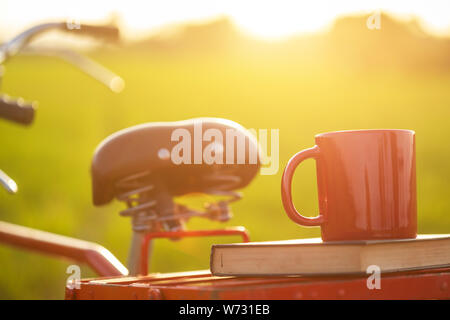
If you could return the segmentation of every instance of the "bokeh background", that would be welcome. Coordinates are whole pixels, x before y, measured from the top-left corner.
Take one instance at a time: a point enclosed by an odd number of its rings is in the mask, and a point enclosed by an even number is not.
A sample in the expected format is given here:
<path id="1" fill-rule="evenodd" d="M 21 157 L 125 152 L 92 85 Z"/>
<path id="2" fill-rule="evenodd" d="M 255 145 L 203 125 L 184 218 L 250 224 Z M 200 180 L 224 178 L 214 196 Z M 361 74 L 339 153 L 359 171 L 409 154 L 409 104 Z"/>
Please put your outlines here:
<path id="1" fill-rule="evenodd" d="M 249 128 L 280 129 L 280 169 L 277 175 L 257 177 L 244 191 L 244 199 L 232 205 L 235 217 L 225 225 L 243 225 L 250 229 L 252 240 L 277 240 L 320 236 L 319 228 L 303 228 L 291 222 L 283 211 L 280 196 L 281 172 L 289 158 L 298 151 L 314 144 L 314 134 L 327 131 L 372 128 L 399 128 L 416 130 L 417 144 L 418 216 L 420 233 L 450 233 L 450 72 L 449 5 L 444 1 L 429 1 L 426 8 L 413 1 L 393 7 L 383 0 L 379 6 L 361 1 L 343 1 L 341 6 L 328 2 L 310 8 L 305 4 L 296 11 L 283 1 L 263 6 L 247 7 L 245 12 L 232 7 L 212 7 L 198 1 L 188 7 L 152 4 L 147 9 L 132 1 L 121 5 L 109 1 L 93 7 L 79 4 L 76 10 L 48 0 L 24 13 L 19 8 L 21 1 L 7 1 L 0 5 L 0 40 L 6 40 L 17 31 L 46 20 L 76 18 L 84 22 L 102 22 L 111 19 L 124 30 L 123 41 L 117 45 L 94 45 L 72 38 L 68 42 L 59 35 L 49 35 L 35 46 L 72 46 L 117 73 L 127 82 L 123 92 L 116 94 L 61 60 L 37 55 L 20 55 L 8 62 L 0 91 L 11 96 L 40 101 L 34 125 L 26 128 L 0 120 L 0 167 L 18 182 L 20 192 L 13 197 L 0 190 L 0 219 L 6 221 L 97 242 L 105 246 L 125 263 L 131 234 L 130 221 L 117 215 L 124 205 L 116 202 L 103 207 L 94 207 L 91 200 L 90 164 L 94 149 L 109 134 L 135 124 L 156 121 L 172 121 L 197 117 L 221 117 L 231 119 Z M 0 245 L 0 299 L 32 299 L 63 298 L 67 266 L 72 263 Z M 157 240 L 151 270 L 155 272 L 181 271 L 208 268 L 210 244 L 238 241 L 238 238 L 207 238 L 178 241 Z M 314 215 L 318 211 L 314 161 L 308 161 L 298 169 L 294 179 L 295 204 L 307 215 Z M 192 219 L 187 226 L 192 229 L 221 227 L 220 223 Z M 369 30 L 366 23 L 367 18 L 381 8 L 380 29 Z M 95 276 L 88 268 L 82 267 L 82 277 Z"/>

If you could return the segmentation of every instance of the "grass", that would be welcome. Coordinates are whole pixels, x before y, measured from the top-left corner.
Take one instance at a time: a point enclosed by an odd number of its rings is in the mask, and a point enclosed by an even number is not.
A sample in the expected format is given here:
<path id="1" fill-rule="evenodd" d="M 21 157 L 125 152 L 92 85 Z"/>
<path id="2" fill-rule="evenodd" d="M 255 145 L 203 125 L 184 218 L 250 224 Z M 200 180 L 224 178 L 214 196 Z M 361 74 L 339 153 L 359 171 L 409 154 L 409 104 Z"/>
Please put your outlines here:
<path id="1" fill-rule="evenodd" d="M 291 222 L 283 211 L 280 196 L 281 171 L 288 160 L 295 152 L 313 145 L 314 134 L 335 130 L 369 128 L 406 128 L 415 130 L 417 135 L 417 165 L 419 233 L 448 233 L 450 229 L 448 193 L 450 189 L 450 125 L 450 75 L 382 70 L 366 72 L 307 66 L 289 59 L 280 61 L 267 57 L 258 60 L 250 57 L 232 58 L 209 56 L 179 55 L 165 56 L 126 52 L 116 52 L 109 55 L 96 53 L 95 57 L 126 79 L 126 89 L 120 94 L 113 94 L 91 79 L 63 63 L 47 58 L 19 57 L 8 64 L 2 90 L 10 95 L 39 100 L 39 108 L 34 125 L 26 128 L 0 121 L 0 167 L 19 183 L 20 192 L 12 197 L 0 191 L 0 220 L 11 222 L 101 243 L 125 263 L 130 237 L 130 221 L 117 215 L 123 204 L 116 202 L 101 208 L 92 206 L 89 167 L 94 148 L 104 138 L 117 130 L 143 122 L 170 121 L 206 116 L 229 118 L 249 128 L 280 129 L 280 170 L 276 176 L 258 176 L 244 192 L 244 199 L 233 205 L 234 217 L 227 225 L 246 225 L 253 240 L 276 240 L 320 236 L 319 229 L 300 227 Z M 0 245 L 0 298 L 63 298 L 67 267 L 72 263 Z M 210 244 L 217 242 L 237 241 L 238 237 L 176 241 L 158 240 L 151 270 L 163 272 L 208 268 Z M 294 179 L 295 203 L 307 215 L 314 215 L 317 210 L 317 200 L 314 163 L 309 160 L 299 168 Z M 189 224 L 190 228 L 212 228 L 222 226 L 218 223 L 193 219 Z M 82 268 L 82 277 L 95 276 L 86 268 Z"/>

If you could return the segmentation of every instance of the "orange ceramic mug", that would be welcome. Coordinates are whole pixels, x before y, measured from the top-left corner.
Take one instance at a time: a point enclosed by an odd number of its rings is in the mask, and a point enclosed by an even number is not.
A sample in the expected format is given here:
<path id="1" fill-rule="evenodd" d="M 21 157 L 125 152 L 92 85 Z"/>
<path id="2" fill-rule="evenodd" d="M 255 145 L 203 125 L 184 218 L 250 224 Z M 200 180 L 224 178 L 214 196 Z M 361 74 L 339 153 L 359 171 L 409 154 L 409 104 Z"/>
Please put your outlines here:
<path id="1" fill-rule="evenodd" d="M 296 223 L 306 226 L 321 226 L 322 240 L 328 241 L 365 240 L 415 238 L 417 233 L 416 185 L 415 160 L 415 132 L 408 130 L 356 130 L 323 133 L 315 136 L 316 146 L 299 152 L 290 159 L 284 171 L 282 179 L 282 201 L 288 216 Z M 306 158 L 314 158 L 316 162 L 317 179 L 318 183 L 319 215 L 311 218 L 303 216 L 296 210 L 292 201 L 291 185 L 294 172 L 297 166 Z"/>

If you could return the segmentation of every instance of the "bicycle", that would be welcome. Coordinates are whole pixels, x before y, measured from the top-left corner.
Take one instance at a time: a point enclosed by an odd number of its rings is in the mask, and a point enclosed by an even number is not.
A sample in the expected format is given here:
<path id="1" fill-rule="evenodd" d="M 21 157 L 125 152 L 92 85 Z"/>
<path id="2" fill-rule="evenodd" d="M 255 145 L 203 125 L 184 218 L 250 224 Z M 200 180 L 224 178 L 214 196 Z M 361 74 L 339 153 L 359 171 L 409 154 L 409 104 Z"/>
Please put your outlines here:
<path id="1" fill-rule="evenodd" d="M 98 244 L 53 234 L 7 223 L 0 221 L 0 242 L 18 246 L 71 259 L 88 265 L 101 276 L 134 275 L 147 273 L 151 237 L 164 237 L 173 238 L 220 235 L 241 235 L 245 241 L 249 241 L 247 231 L 242 227 L 217 230 L 186 231 L 184 227 L 185 222 L 192 217 L 202 217 L 218 221 L 228 221 L 231 217 L 228 204 L 240 199 L 240 194 L 234 191 L 248 184 L 255 175 L 259 167 L 258 163 L 248 166 L 199 166 L 195 165 L 175 166 L 160 152 L 167 150 L 171 131 L 184 128 L 193 134 L 194 124 L 200 121 L 205 128 L 219 130 L 224 134 L 227 129 L 235 129 L 255 151 L 257 146 L 245 130 L 236 124 L 215 119 L 171 123 L 153 123 L 124 130 L 106 139 L 99 147 L 95 154 L 92 167 L 94 205 L 103 205 L 115 198 L 126 203 L 128 208 L 119 213 L 132 218 L 133 236 L 127 270 L 108 250 Z M 50 30 L 56 30 L 95 37 L 110 41 L 118 41 L 119 30 L 112 26 L 97 26 L 81 24 L 76 29 L 64 22 L 42 24 L 28 29 L 1 46 L 0 53 L 0 63 L 4 63 L 25 48 L 28 43 L 38 35 Z M 104 84 L 113 91 L 119 91 L 123 86 L 123 79 L 95 62 L 80 54 L 67 50 L 52 53 L 71 63 Z M 24 125 L 30 125 L 33 121 L 37 103 L 25 103 L 21 98 L 13 100 L 5 96 L 0 99 L 0 118 Z M 229 197 L 229 199 L 206 204 L 205 211 L 193 210 L 174 202 L 173 197 L 195 192 Z M 3 187 L 10 193 L 17 193 L 17 183 L 1 170 L 0 181 Z M 149 140 L 154 142 L 149 149 L 145 147 Z M 123 152 L 130 144 L 134 148 L 128 152 Z M 138 142 L 143 145 L 136 148 Z"/>

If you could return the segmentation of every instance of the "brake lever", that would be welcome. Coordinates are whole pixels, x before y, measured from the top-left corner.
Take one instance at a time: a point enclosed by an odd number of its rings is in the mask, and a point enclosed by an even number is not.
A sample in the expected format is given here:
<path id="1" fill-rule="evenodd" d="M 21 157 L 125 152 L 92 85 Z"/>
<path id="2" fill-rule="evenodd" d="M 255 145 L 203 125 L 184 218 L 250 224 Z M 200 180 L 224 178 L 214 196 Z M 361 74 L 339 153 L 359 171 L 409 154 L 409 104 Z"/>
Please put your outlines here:
<path id="1" fill-rule="evenodd" d="M 17 183 L 4 172 L 1 169 L 0 172 L 0 184 L 4 187 L 6 191 L 12 194 L 16 193 L 18 190 Z"/>

